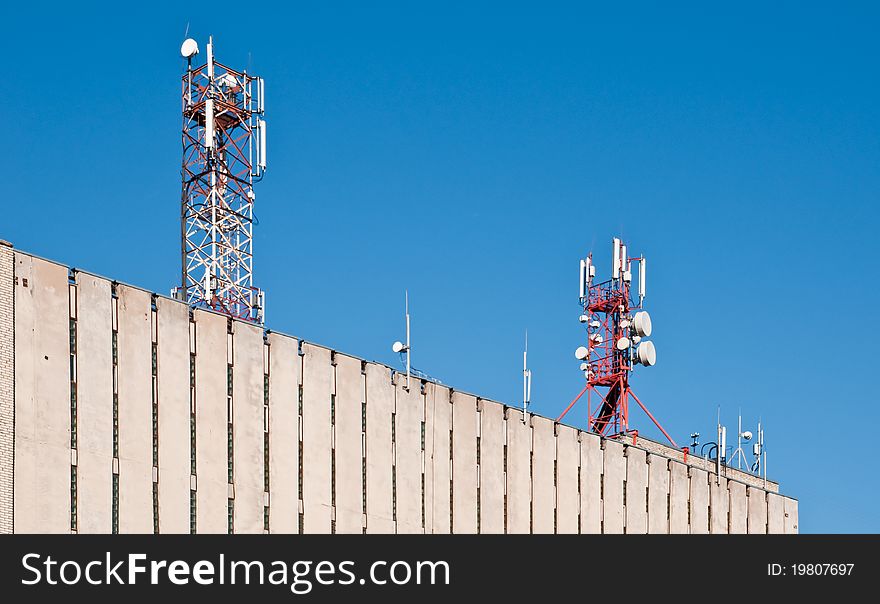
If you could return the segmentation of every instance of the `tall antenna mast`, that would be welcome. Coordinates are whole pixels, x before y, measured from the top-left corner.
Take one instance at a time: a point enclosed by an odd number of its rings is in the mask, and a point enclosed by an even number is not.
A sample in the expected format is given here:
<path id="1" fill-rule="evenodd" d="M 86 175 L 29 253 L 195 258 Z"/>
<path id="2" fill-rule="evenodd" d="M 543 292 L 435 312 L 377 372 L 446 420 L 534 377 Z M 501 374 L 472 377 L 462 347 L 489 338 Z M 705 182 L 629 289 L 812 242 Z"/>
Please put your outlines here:
<path id="1" fill-rule="evenodd" d="M 410 318 L 408 303 L 408 290 L 405 290 L 405 313 L 406 335 L 406 342 L 395 341 L 392 346 L 392 351 L 396 353 L 405 354 L 406 358 L 405 362 L 406 368 L 406 384 L 405 388 L 408 392 L 410 388 L 410 378 L 412 371 L 411 363 Z M 420 375 L 425 375 L 420 373 Z"/>
<path id="2" fill-rule="evenodd" d="M 673 445 L 678 446 L 630 388 L 630 375 L 636 365 L 651 366 L 656 363 L 656 353 L 653 343 L 645 338 L 651 337 L 652 326 L 649 314 L 642 309 L 646 291 L 645 256 L 629 257 L 626 244 L 616 236 L 612 241 L 611 279 L 599 282 L 594 281 L 596 270 L 592 253 L 580 261 L 579 284 L 579 301 L 582 311 L 579 320 L 586 328 L 586 345 L 578 347 L 575 352 L 587 384 L 556 420 L 561 420 L 582 396 L 587 392 L 589 429 L 596 433 L 614 437 L 629 434 L 629 402 L 633 399 Z M 638 288 L 633 291 L 632 263 L 638 263 Z M 594 396 L 598 399 L 595 410 L 591 401 Z"/>
<path id="3" fill-rule="evenodd" d="M 525 336 L 525 346 L 523 356 L 523 416 L 524 420 L 527 413 L 530 402 L 532 375 L 532 371 L 528 368 L 527 356 L 528 352 L 528 332 L 526 329 Z"/>
<path id="4" fill-rule="evenodd" d="M 264 81 L 243 71 L 237 71 L 214 60 L 212 37 L 207 44 L 205 63 L 197 67 L 192 64 L 199 51 L 196 41 L 188 37 L 182 44 L 181 53 L 187 60 L 187 69 L 182 79 L 182 145 L 183 149 L 181 212 L 182 262 L 181 284 L 172 294 L 194 307 L 209 308 L 238 319 L 264 324 L 264 293 L 253 284 L 254 183 L 263 177 L 266 167 L 266 134 Z"/>

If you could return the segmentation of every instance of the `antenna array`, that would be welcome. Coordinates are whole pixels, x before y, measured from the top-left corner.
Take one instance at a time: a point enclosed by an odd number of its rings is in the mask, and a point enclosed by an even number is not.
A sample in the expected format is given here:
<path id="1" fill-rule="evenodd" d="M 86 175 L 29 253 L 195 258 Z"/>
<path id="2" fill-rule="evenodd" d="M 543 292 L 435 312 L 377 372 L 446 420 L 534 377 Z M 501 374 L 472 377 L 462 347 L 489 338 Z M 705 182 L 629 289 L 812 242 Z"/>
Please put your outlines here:
<path id="1" fill-rule="evenodd" d="M 182 145 L 183 149 L 181 215 L 182 257 L 181 284 L 172 294 L 195 307 L 209 308 L 236 318 L 263 324 L 265 311 L 264 293 L 253 284 L 253 267 L 254 183 L 262 178 L 266 168 L 265 86 L 262 79 L 228 67 L 214 60 L 213 40 L 209 38 L 204 65 L 194 67 L 194 59 L 200 53 L 196 41 L 189 38 L 181 46 L 181 54 L 187 61 L 187 68 L 182 80 Z"/>

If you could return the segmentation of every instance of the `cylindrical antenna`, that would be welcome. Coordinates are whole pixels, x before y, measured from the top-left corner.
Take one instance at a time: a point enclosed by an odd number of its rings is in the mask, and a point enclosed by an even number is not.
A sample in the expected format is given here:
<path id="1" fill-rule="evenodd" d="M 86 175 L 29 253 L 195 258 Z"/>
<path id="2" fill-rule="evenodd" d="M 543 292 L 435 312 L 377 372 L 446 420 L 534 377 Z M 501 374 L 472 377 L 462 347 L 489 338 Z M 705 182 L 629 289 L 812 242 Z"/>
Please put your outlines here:
<path id="1" fill-rule="evenodd" d="M 209 41 L 207 45 L 207 72 L 208 76 L 211 81 L 211 85 L 213 82 L 214 72 L 213 49 L 213 40 L 211 35 Z"/>
<path id="2" fill-rule="evenodd" d="M 208 98 L 205 104 L 205 147 L 210 150 L 213 146 L 214 140 L 214 99 Z"/>
<path id="3" fill-rule="evenodd" d="M 406 352 L 407 358 L 406 362 L 407 372 L 407 391 L 410 387 L 411 363 L 411 357 L 410 324 L 410 316 L 408 308 L 408 290 L 405 290 L 405 306 L 406 328 Z"/>
<path id="4" fill-rule="evenodd" d="M 639 282 L 638 287 L 640 302 L 643 300 L 646 294 L 646 266 L 645 257 L 641 256 L 639 260 Z"/>
<path id="5" fill-rule="evenodd" d="M 612 271 L 612 279 L 615 279 L 619 277 L 620 269 L 620 253 L 621 241 L 617 238 L 613 238 L 613 248 Z"/>
<path id="6" fill-rule="evenodd" d="M 585 288 L 587 277 L 587 271 L 586 262 L 583 258 L 580 261 L 579 282 L 579 296 L 582 300 L 585 296 Z"/>
<path id="7" fill-rule="evenodd" d="M 267 126 L 266 121 L 261 119 L 258 123 L 259 135 L 259 160 L 258 164 L 261 169 L 265 170 L 267 163 Z"/>

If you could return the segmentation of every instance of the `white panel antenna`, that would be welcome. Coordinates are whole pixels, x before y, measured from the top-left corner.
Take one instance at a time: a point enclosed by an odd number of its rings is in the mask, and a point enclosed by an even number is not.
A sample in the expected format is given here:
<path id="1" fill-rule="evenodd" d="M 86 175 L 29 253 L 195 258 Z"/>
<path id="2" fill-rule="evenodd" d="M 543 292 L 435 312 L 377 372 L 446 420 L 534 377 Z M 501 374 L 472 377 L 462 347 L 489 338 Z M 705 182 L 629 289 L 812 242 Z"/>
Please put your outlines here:
<path id="1" fill-rule="evenodd" d="M 267 163 L 267 126 L 266 121 L 262 119 L 258 121 L 258 127 L 259 133 L 258 142 L 259 146 L 258 151 L 258 164 L 261 169 L 265 170 Z"/>
<path id="2" fill-rule="evenodd" d="M 532 374 L 530 368 L 529 370 L 527 361 L 528 347 L 528 333 L 526 329 L 525 340 L 525 346 L 523 356 L 523 418 L 525 421 L 525 416 L 528 411 L 528 407 L 530 403 Z"/>
<path id="3" fill-rule="evenodd" d="M 620 268 L 621 270 L 620 259 L 620 253 L 621 241 L 617 238 L 613 238 L 613 251 L 612 274 L 612 279 L 616 279 L 619 278 Z"/>
<path id="4" fill-rule="evenodd" d="M 641 305 L 646 293 L 646 268 L 645 257 L 641 256 L 639 260 L 639 272 L 638 293 Z"/>

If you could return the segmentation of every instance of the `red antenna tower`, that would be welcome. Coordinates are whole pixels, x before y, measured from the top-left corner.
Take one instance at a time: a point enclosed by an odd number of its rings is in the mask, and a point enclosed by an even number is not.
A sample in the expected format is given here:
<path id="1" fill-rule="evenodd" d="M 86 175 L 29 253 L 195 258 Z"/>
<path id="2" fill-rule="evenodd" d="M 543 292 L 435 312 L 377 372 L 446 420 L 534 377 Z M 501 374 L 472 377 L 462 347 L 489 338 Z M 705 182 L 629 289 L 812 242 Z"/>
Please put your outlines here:
<path id="1" fill-rule="evenodd" d="M 650 316 L 644 309 L 646 265 L 644 256 L 632 257 L 627 256 L 627 246 L 618 238 L 613 238 L 612 277 L 606 281 L 594 282 L 596 272 L 591 253 L 580 261 L 579 301 L 584 311 L 579 319 L 587 331 L 587 344 L 578 348 L 575 353 L 586 379 L 586 385 L 556 420 L 560 421 L 586 392 L 588 403 L 588 425 L 591 432 L 612 437 L 630 434 L 637 435 L 637 431 L 630 430 L 629 417 L 629 401 L 634 400 L 673 445 L 679 447 L 631 389 L 630 374 L 636 365 L 651 366 L 656 363 L 656 353 L 653 343 L 645 339 L 653 333 Z M 638 266 L 638 287 L 636 297 L 632 295 L 633 263 Z"/>

